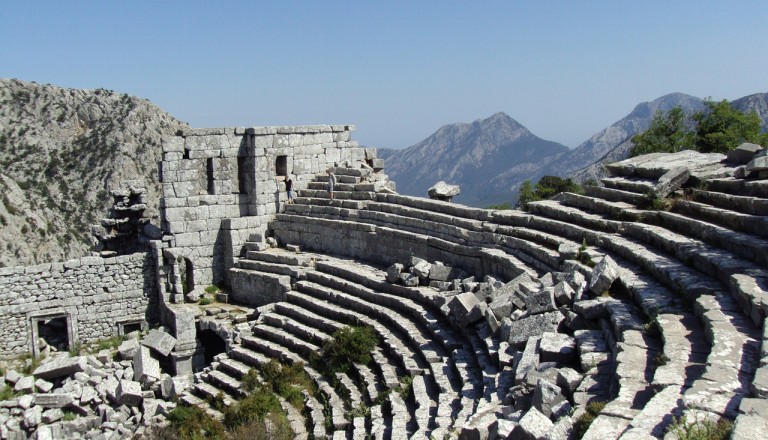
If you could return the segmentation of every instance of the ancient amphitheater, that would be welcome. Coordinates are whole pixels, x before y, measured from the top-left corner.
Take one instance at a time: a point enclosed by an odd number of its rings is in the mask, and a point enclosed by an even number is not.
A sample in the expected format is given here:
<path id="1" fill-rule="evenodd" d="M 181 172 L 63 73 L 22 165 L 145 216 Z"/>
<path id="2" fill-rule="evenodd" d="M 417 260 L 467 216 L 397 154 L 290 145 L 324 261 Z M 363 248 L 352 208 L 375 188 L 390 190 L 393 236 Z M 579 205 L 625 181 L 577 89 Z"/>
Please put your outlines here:
<path id="1" fill-rule="evenodd" d="M 305 396 L 305 412 L 283 402 L 296 438 L 506 438 L 573 439 L 575 423 L 589 413 L 594 419 L 582 437 L 601 440 L 663 438 L 675 420 L 734 420 L 732 439 L 762 438 L 768 427 L 768 270 L 768 180 L 745 178 L 752 155 L 740 150 L 729 156 L 688 152 L 643 156 L 608 166 L 612 176 L 581 194 L 562 193 L 551 200 L 530 203 L 528 211 L 495 211 L 397 194 L 374 150 L 361 148 L 351 139 L 351 125 L 192 130 L 164 141 L 163 168 L 162 237 L 137 236 L 148 249 L 120 255 L 125 247 L 106 245 L 99 257 L 41 267 L 2 269 L 0 283 L 13 292 L 39 292 L 34 305 L 11 302 L 0 310 L 19 344 L 3 346 L 6 353 L 41 350 L 38 341 L 45 317 L 62 317 L 70 342 L 128 332 L 136 326 L 163 325 L 133 356 L 134 381 L 142 387 L 136 399 L 171 398 L 200 407 L 220 418 L 212 399 L 231 406 L 245 395 L 241 377 L 273 358 L 289 363 L 301 362 L 320 392 Z M 335 330 L 348 325 L 370 325 L 379 338 L 371 363 L 331 379 L 312 368 L 309 358 Z M 80 268 L 99 267 L 93 279 L 83 276 L 69 298 L 46 297 L 41 292 Z M 128 377 L 102 395 L 105 404 L 128 405 Z M 122 210 L 141 212 L 141 190 L 120 193 Z M 212 305 L 195 302 L 213 282 L 229 288 Z M 294 175 L 299 198 L 287 205 L 282 175 Z M 115 279 L 126 279 L 124 267 L 142 281 L 125 292 L 113 288 Z M 337 176 L 333 200 L 327 191 L 328 168 Z M 109 289 L 86 288 L 113 272 Z M 110 304 L 104 317 L 92 310 L 100 301 Z M 99 298 L 76 300 L 94 289 Z M 59 369 L 59 377 L 83 369 Z M 34 281 L 47 273 L 46 287 Z M 133 299 L 115 306 L 116 296 Z"/>

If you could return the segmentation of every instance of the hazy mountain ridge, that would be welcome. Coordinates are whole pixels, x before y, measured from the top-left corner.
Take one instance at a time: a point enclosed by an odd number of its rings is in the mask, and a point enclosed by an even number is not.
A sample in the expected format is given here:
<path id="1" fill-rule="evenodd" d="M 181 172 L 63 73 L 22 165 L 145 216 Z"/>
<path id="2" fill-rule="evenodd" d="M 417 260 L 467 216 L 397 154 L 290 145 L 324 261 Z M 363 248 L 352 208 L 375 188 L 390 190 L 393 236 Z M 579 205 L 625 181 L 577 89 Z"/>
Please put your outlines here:
<path id="1" fill-rule="evenodd" d="M 157 163 L 161 157 L 161 138 L 186 126 L 147 100 L 102 89 L 92 90 L 69 89 L 11 79 L 0 79 L 0 191 L 3 195 L 0 199 L 0 265 L 4 266 L 66 260 L 89 254 L 90 248 L 90 224 L 105 216 L 112 199 L 107 194 L 124 180 L 143 180 L 147 188 L 148 215 L 157 217 L 160 192 Z"/>
<path id="2" fill-rule="evenodd" d="M 490 117 L 472 122 L 445 125 L 423 141 L 405 150 L 382 150 L 379 156 L 386 160 L 386 172 L 398 183 L 398 190 L 404 193 L 425 196 L 428 188 L 440 180 L 461 185 L 463 191 L 455 200 L 461 203 L 478 205 L 512 193 L 507 184 L 507 179 L 498 177 L 504 175 L 512 179 L 525 175 L 540 163 L 547 163 L 549 158 L 567 151 L 567 147 L 560 144 L 542 139 L 534 135 L 518 122 L 503 113 L 496 113 Z"/>

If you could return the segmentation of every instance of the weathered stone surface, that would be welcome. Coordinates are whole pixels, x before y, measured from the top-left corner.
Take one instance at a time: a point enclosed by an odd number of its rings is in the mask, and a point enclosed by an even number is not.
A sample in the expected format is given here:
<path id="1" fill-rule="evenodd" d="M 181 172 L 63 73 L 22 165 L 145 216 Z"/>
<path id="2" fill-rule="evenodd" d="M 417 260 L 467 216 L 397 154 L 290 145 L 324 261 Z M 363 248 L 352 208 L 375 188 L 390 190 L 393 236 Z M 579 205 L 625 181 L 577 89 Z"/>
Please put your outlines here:
<path id="1" fill-rule="evenodd" d="M 135 381 L 125 380 L 120 381 L 120 382 L 116 392 L 116 398 L 119 403 L 124 405 L 136 407 L 140 405 L 143 399 L 143 396 L 140 383 Z"/>
<path id="2" fill-rule="evenodd" d="M 569 335 L 561 333 L 547 332 L 542 334 L 540 344 L 541 362 L 554 362 L 562 364 L 566 364 L 572 361 L 576 354 L 576 344 L 574 339 Z"/>
<path id="3" fill-rule="evenodd" d="M 760 172 L 768 170 L 768 148 L 756 153 L 750 162 L 746 166 L 746 172 Z"/>
<path id="4" fill-rule="evenodd" d="M 161 373 L 159 361 L 151 357 L 150 350 L 147 346 L 141 346 L 136 352 L 133 359 L 134 374 L 133 379 L 142 383 L 154 382 L 160 379 Z"/>
<path id="5" fill-rule="evenodd" d="M 573 300 L 573 297 L 575 293 L 569 284 L 565 281 L 561 281 L 554 286 L 554 295 L 556 303 L 561 306 L 570 306 Z"/>
<path id="6" fill-rule="evenodd" d="M 736 164 L 740 165 L 744 165 L 748 163 L 752 160 L 756 153 L 762 150 L 761 146 L 756 144 L 750 143 L 745 142 L 740 145 L 734 149 L 728 152 L 727 157 L 727 161 Z"/>
<path id="7" fill-rule="evenodd" d="M 175 346 L 177 341 L 173 336 L 169 334 L 153 328 L 141 341 L 141 345 L 150 348 L 163 356 L 168 356 Z"/>
<path id="8" fill-rule="evenodd" d="M 29 393 L 33 391 L 34 387 L 35 378 L 31 376 L 24 376 L 15 383 L 14 388 L 13 386 L 14 391 L 24 393 Z"/>
<path id="9" fill-rule="evenodd" d="M 544 379 L 540 379 L 534 391 L 532 404 L 534 408 L 541 412 L 544 415 L 548 417 L 552 414 L 552 407 L 557 404 L 566 400 L 565 396 L 562 395 L 560 388 L 556 385 Z"/>
<path id="10" fill-rule="evenodd" d="M 525 440 L 539 440 L 544 439 L 546 435 L 554 425 L 549 418 L 534 408 L 531 408 L 520 420 L 517 426 L 513 430 L 511 438 Z"/>
<path id="11" fill-rule="evenodd" d="M 516 321 L 511 321 L 506 331 L 507 340 L 510 345 L 515 347 L 519 346 L 533 336 L 539 336 L 545 332 L 556 332 L 559 325 L 563 319 L 562 314 L 558 311 L 546 313 L 526 317 Z M 504 325 L 502 325 L 502 337 L 504 334 Z"/>
<path id="12" fill-rule="evenodd" d="M 583 378 L 582 374 L 573 369 L 568 367 L 564 367 L 559 369 L 556 383 L 564 390 L 571 393 L 576 389 Z"/>
<path id="13" fill-rule="evenodd" d="M 554 311 L 556 308 L 554 297 L 554 288 L 546 288 L 535 294 L 530 295 L 525 298 L 526 310 L 529 315 L 539 314 Z"/>
<path id="14" fill-rule="evenodd" d="M 764 366 L 756 370 L 754 378 L 750 386 L 752 394 L 757 397 L 768 399 L 768 366 Z"/>
<path id="15" fill-rule="evenodd" d="M 118 352 L 121 358 L 125 360 L 132 359 L 138 349 L 140 345 L 138 340 L 135 338 L 130 338 L 122 342 L 118 348 Z"/>
<path id="16" fill-rule="evenodd" d="M 730 440 L 759 440 L 764 439 L 768 430 L 768 419 L 763 416 L 751 414 L 740 414 L 736 419 L 732 430 Z"/>
<path id="17" fill-rule="evenodd" d="M 446 200 L 450 201 L 452 197 L 460 194 L 460 187 L 456 185 L 450 185 L 443 181 L 440 181 L 428 189 L 428 194 L 430 198 L 435 199 L 442 200 Z"/>
<path id="18" fill-rule="evenodd" d="M 388 282 L 393 283 L 397 283 L 400 279 L 400 275 L 403 271 L 404 267 L 401 263 L 395 263 L 388 267 L 386 273 L 386 278 Z"/>
<path id="19" fill-rule="evenodd" d="M 606 255 L 594 268 L 589 284 L 589 290 L 597 294 L 601 294 L 604 292 L 609 290 L 613 282 L 620 277 L 620 270 L 618 266 L 611 257 Z"/>
<path id="20" fill-rule="evenodd" d="M 35 377 L 46 379 L 52 379 L 84 371 L 87 365 L 87 358 L 79 356 L 71 358 L 65 357 L 60 357 L 52 361 L 39 366 L 33 373 Z"/>
<path id="21" fill-rule="evenodd" d="M 74 399 L 72 395 L 67 393 L 39 393 L 35 394 L 35 404 L 44 408 L 62 408 L 70 405 L 73 403 Z"/>
<path id="22" fill-rule="evenodd" d="M 672 168 L 659 178 L 657 182 L 651 190 L 651 195 L 660 198 L 665 198 L 678 189 L 687 181 L 691 174 L 690 170 L 686 167 L 678 167 Z"/>
<path id="23" fill-rule="evenodd" d="M 447 282 L 450 278 L 452 280 L 451 273 L 453 269 L 449 266 L 447 266 L 439 262 L 435 262 L 437 263 L 432 264 L 428 275 L 430 280 Z"/>
<path id="24" fill-rule="evenodd" d="M 478 320 L 483 318 L 483 314 L 478 313 L 479 311 L 476 307 L 480 302 L 474 294 L 470 292 L 464 292 L 464 293 L 454 296 L 448 304 L 452 314 L 460 324 L 465 326 Z"/>

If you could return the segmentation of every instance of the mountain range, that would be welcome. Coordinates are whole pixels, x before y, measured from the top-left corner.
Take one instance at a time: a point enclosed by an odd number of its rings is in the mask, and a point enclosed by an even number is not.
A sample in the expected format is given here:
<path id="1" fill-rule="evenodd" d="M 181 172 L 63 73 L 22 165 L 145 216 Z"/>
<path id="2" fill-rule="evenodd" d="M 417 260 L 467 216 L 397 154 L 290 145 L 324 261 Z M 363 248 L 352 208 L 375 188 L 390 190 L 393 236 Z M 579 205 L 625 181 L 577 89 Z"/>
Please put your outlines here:
<path id="1" fill-rule="evenodd" d="M 513 203 L 522 182 L 529 179 L 535 182 L 544 175 L 570 177 L 579 182 L 605 176 L 602 164 L 627 158 L 632 147 L 631 138 L 649 127 L 651 120 L 657 111 L 666 111 L 679 106 L 689 115 L 704 108 L 703 99 L 680 93 L 672 93 L 648 102 L 639 103 L 629 114 L 608 127 L 598 132 L 573 149 L 537 137 L 515 120 L 503 113 L 470 123 L 446 124 L 426 139 L 404 150 L 379 149 L 379 157 L 386 159 L 386 169 L 391 179 L 397 182 L 400 193 L 425 197 L 427 188 L 442 180 L 461 186 L 461 194 L 454 198 L 455 202 L 481 207 L 505 202 Z M 755 111 L 761 119 L 763 130 L 768 129 L 768 93 L 757 93 L 731 102 L 734 107 L 743 112 Z"/>
<path id="2" fill-rule="evenodd" d="M 90 90 L 70 89 L 12 79 L 0 79 L 0 267 L 66 260 L 87 255 L 91 249 L 90 226 L 104 216 L 113 202 L 108 193 L 126 180 L 142 180 L 147 188 L 147 213 L 157 224 L 160 189 L 157 164 L 161 156 L 161 138 L 189 127 L 147 100 L 103 89 Z M 500 113 L 473 122 L 445 125 L 423 141 L 403 150 L 379 149 L 379 157 L 386 159 L 386 170 L 402 194 L 426 196 L 427 189 L 439 180 L 460 185 L 462 192 L 454 201 L 476 206 L 515 201 L 520 184 L 527 179 L 535 181 L 543 175 L 571 176 L 580 179 L 600 177 L 602 162 L 623 159 L 631 147 L 630 137 L 647 128 L 655 112 L 680 105 L 689 113 L 703 107 L 701 99 L 677 92 L 639 105 L 628 115 L 595 135 L 574 149 L 538 137 L 506 114 Z M 741 111 L 756 111 L 762 120 L 764 129 L 768 128 L 768 94 L 761 92 L 731 102 Z"/>

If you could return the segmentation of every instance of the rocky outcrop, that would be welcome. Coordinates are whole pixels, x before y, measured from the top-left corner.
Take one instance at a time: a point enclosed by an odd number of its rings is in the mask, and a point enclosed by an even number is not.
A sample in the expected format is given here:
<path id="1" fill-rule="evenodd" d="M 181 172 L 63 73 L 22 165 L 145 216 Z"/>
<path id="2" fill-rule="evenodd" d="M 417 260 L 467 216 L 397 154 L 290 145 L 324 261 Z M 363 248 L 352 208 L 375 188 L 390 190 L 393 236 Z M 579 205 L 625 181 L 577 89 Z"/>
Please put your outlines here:
<path id="1" fill-rule="evenodd" d="M 171 135 L 187 126 L 146 100 L 104 89 L 90 90 L 68 89 L 10 79 L 0 79 L 0 194 L 0 243 L 0 265 L 8 266 L 67 260 L 87 255 L 92 244 L 89 228 L 110 207 L 108 194 L 126 180 L 140 180 L 148 201 L 146 215 L 159 225 L 159 210 L 160 182 L 157 164 L 160 158 L 162 136 Z"/>

